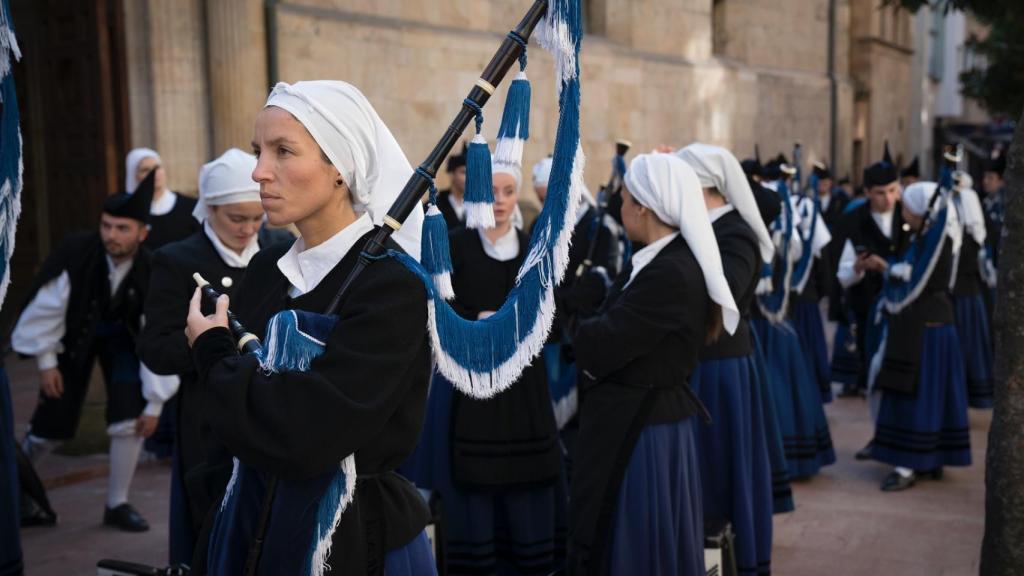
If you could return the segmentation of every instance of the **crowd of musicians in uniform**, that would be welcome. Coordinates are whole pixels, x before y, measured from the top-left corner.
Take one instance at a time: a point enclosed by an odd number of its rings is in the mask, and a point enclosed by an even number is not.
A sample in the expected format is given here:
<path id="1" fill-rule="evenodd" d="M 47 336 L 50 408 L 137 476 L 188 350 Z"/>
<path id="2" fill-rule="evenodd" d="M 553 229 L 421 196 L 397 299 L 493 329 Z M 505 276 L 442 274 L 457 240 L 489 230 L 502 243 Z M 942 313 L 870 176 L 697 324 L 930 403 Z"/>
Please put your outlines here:
<path id="1" fill-rule="evenodd" d="M 394 137 L 359 90 L 341 82 L 305 82 L 275 90 L 256 120 L 252 153 L 229 149 L 198 173 L 198 201 L 171 191 L 159 153 L 136 148 L 126 158 L 124 190 L 106 199 L 97 229 L 70 236 L 44 261 L 11 335 L 13 351 L 36 359 L 41 393 L 21 446 L 34 463 L 75 434 L 96 360 L 106 387 L 110 472 L 102 522 L 125 531 L 146 531 L 149 524 L 130 503 L 131 484 L 145 439 L 169 422 L 172 430 L 169 563 L 191 564 L 194 573 L 233 573 L 236 559 L 224 557 L 210 539 L 238 460 L 258 470 L 301 481 L 356 454 L 359 491 L 338 524 L 327 563 L 342 574 L 476 574 L 704 574 L 704 537 L 730 525 L 738 574 L 767 574 L 771 570 L 772 516 L 799 508 L 789 483 L 811 478 L 836 460 L 824 407 L 838 396 L 863 396 L 875 430 L 857 456 L 892 466 L 878 481 L 882 491 L 902 491 L 925 479 L 941 479 L 944 467 L 971 465 L 968 407 L 990 408 L 993 400 L 991 322 L 1002 219 L 1003 161 L 997 157 L 985 166 L 979 193 L 967 172 L 956 171 L 948 195 L 914 163 L 900 170 L 887 155 L 865 169 L 856 188 L 819 161 L 802 167 L 800 158 L 746 159 L 718 146 L 696 143 L 633 156 L 618 186 L 581 194 L 565 280 L 555 289 L 555 321 L 543 350 L 509 389 L 486 401 L 464 395 L 431 367 L 425 288 L 408 270 L 389 260 L 373 263 L 345 298 L 323 354 L 304 372 L 269 373 L 255 359 L 239 356 L 224 320 L 226 301 L 201 302 L 193 275 L 199 273 L 229 299 L 232 311 L 259 336 L 271 315 L 285 309 L 323 311 L 375 228 L 369 213 L 386 190 L 400 189 L 410 167 Z M 502 306 L 527 255 L 531 221 L 519 207 L 528 186 L 544 201 L 553 164 L 493 165 L 494 227 L 474 230 L 465 226 L 465 149 L 447 160 L 450 187 L 436 198 L 449 230 L 454 310 L 466 320 L 486 319 Z M 296 573 L 292 536 L 272 529 L 261 552 L 259 574 Z M 22 500 L 22 525 L 53 524 L 55 512 L 28 496 Z M 309 511 L 280 505 L 271 514 L 301 516 Z M 827 350 L 826 321 L 837 324 L 832 350 Z"/>

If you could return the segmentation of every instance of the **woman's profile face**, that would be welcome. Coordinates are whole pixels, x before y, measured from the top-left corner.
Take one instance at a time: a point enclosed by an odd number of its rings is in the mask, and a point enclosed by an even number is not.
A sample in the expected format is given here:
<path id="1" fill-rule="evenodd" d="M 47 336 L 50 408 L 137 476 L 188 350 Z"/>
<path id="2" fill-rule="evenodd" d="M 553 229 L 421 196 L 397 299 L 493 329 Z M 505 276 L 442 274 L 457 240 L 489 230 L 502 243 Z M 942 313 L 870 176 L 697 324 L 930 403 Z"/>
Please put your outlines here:
<path id="1" fill-rule="evenodd" d="M 337 169 L 323 158 L 321 149 L 303 125 L 282 108 L 271 106 L 263 109 L 257 116 L 252 147 L 258 163 L 251 177 L 260 185 L 261 203 L 271 225 L 278 226 L 299 223 L 317 212 L 332 201 L 348 201 L 348 187 L 336 185 L 341 176 Z"/>
<path id="2" fill-rule="evenodd" d="M 644 220 L 642 214 L 643 207 L 635 201 L 627 185 L 623 183 L 621 195 L 623 200 L 621 213 L 623 225 L 626 231 L 627 237 L 633 241 L 643 241 L 642 234 L 644 228 Z"/>

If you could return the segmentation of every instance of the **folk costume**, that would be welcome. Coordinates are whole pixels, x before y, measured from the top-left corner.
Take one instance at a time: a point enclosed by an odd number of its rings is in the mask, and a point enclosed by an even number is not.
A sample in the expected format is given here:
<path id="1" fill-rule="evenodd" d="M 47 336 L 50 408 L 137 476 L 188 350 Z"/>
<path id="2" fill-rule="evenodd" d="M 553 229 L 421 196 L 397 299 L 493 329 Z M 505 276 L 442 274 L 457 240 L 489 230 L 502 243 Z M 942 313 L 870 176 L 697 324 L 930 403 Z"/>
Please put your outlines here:
<path id="1" fill-rule="evenodd" d="M 710 413 L 711 424 L 695 428 L 701 475 L 705 526 L 723 520 L 729 522 L 736 535 L 736 559 L 738 574 L 759 574 L 770 572 L 773 502 L 772 475 L 768 449 L 769 423 L 765 422 L 764 404 L 749 323 L 750 310 L 764 263 L 771 263 L 774 247 L 758 210 L 754 196 L 738 161 L 725 148 L 695 143 L 676 153 L 695 170 L 703 188 L 715 188 L 727 203 L 708 211 L 721 256 L 725 277 L 742 316 L 734 335 L 722 334 L 714 344 L 704 346 L 700 354 L 700 363 L 688 382 Z"/>
<path id="2" fill-rule="evenodd" d="M 143 302 L 149 286 L 151 253 L 141 245 L 131 259 L 116 263 L 108 253 L 99 231 L 72 234 L 48 257 L 34 281 L 27 301 L 11 337 L 12 346 L 18 353 L 36 358 L 40 370 L 58 368 L 64 381 L 64 393 L 58 398 L 45 397 L 41 392 L 25 441 L 26 451 L 36 462 L 54 448 L 57 442 L 72 438 L 76 430 L 95 361 L 99 360 L 107 391 L 107 432 L 110 437 L 110 474 L 104 522 L 131 531 L 148 531 L 148 524 L 126 501 L 143 440 L 135 434 L 136 420 L 144 410 L 151 416 L 159 413 L 150 372 L 141 365 L 135 351 L 142 320 Z M 154 177 L 148 176 L 133 193 L 121 192 L 107 198 L 103 207 L 104 213 L 145 223 L 149 220 Z"/>
<path id="3" fill-rule="evenodd" d="M 359 218 L 318 246 L 307 248 L 302 238 L 261 251 L 251 261 L 233 307 L 240 320 L 264 340 L 259 354 L 239 356 L 229 330 L 218 327 L 201 334 L 192 347 L 204 396 L 204 416 L 214 435 L 236 458 L 225 496 L 215 513 L 206 568 L 210 574 L 235 574 L 243 572 L 255 538 L 262 539 L 256 574 L 322 574 L 328 570 L 357 574 L 434 574 L 434 562 L 423 530 L 430 513 L 414 486 L 394 471 L 413 451 L 423 420 L 430 366 L 426 329 L 425 291 L 418 278 L 392 258 L 372 262 L 346 293 L 334 316 L 324 315 L 367 241 L 412 172 L 403 152 L 372 106 L 354 86 L 336 80 L 277 84 L 266 102 L 288 112 L 309 131 L 347 185 Z M 388 243 L 390 248 L 418 259 L 423 212 L 417 205 L 403 227 Z"/>
<path id="4" fill-rule="evenodd" d="M 619 276 L 597 316 L 581 322 L 573 337 L 581 379 L 580 428 L 576 462 L 571 483 L 568 573 L 573 574 L 704 574 L 701 492 L 693 416 L 707 413 L 687 383 L 697 366 L 710 315 L 720 314 L 726 331 L 734 334 L 741 319 L 722 268 L 718 247 L 703 202 L 700 181 L 686 162 L 671 154 L 654 154 L 635 157 L 624 181 L 636 202 L 650 209 L 664 223 L 679 230 L 655 241 L 633 255 L 630 270 Z"/>
<path id="5" fill-rule="evenodd" d="M 162 194 L 154 190 L 154 200 L 151 207 L 150 232 L 146 240 L 146 246 L 154 251 L 166 244 L 184 239 L 200 229 L 200 222 L 192 216 L 198 200 L 165 189 Z M 132 193 L 138 185 L 137 172 L 139 163 L 147 158 L 154 158 L 161 165 L 163 160 L 156 151 L 148 148 L 137 148 L 130 151 L 126 157 L 125 164 L 126 169 L 125 190 Z"/>

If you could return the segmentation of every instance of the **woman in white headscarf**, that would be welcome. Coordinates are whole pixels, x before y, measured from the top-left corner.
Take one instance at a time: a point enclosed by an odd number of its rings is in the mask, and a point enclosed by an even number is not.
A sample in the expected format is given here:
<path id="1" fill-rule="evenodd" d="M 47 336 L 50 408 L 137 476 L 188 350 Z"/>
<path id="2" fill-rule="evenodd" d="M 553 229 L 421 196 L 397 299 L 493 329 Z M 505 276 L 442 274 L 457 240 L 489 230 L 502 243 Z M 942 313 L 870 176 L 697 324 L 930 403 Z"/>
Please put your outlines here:
<path id="1" fill-rule="evenodd" d="M 257 356 L 239 356 L 226 323 L 227 298 L 219 299 L 215 316 L 204 317 L 199 309 L 199 293 L 194 294 L 188 318 L 188 337 L 205 392 L 205 414 L 214 434 L 247 470 L 281 480 L 282 486 L 253 510 L 234 500 L 217 520 L 206 566 L 211 574 L 241 574 L 253 532 L 263 531 L 258 574 L 319 574 L 331 569 L 342 574 L 434 574 L 433 561 L 424 531 L 430 512 L 414 487 L 394 471 L 415 448 L 423 417 L 430 373 L 425 289 L 419 279 L 393 258 L 384 258 L 370 264 L 347 291 L 322 342 L 323 350 L 305 370 L 263 370 Z M 251 177 L 259 184 L 262 204 L 272 225 L 294 224 L 301 235 L 293 244 L 275 245 L 253 257 L 233 307 L 241 322 L 260 337 L 270 317 L 289 308 L 316 327 L 330 324 L 323 315 L 413 170 L 403 152 L 370 103 L 358 89 L 341 81 L 278 83 L 256 120 L 253 142 L 257 163 Z M 418 257 L 423 211 L 418 205 L 386 247 Z M 358 481 L 346 470 L 345 481 L 354 483 L 337 494 L 328 487 L 341 462 L 354 453 Z M 301 324 L 293 342 L 283 353 L 297 353 L 312 342 Z M 262 482 L 239 472 L 238 484 L 258 492 Z M 272 510 L 262 530 L 254 518 L 262 509 Z M 239 490 L 233 477 L 227 492 Z"/>
<path id="2" fill-rule="evenodd" d="M 887 269 L 879 306 L 871 315 L 882 335 L 874 338 L 869 331 L 868 342 L 878 341 L 877 349 L 870 351 L 869 390 L 880 393 L 870 457 L 895 467 L 880 486 L 883 491 L 898 491 L 912 487 L 920 474 L 941 479 L 944 466 L 966 466 L 971 464 L 970 438 L 967 408 L 967 392 L 961 346 L 955 326 L 955 312 L 949 293 L 950 280 L 954 275 L 954 253 L 959 247 L 961 229 L 955 208 L 939 193 L 935 182 L 918 182 L 904 189 L 901 203 L 903 219 L 913 232 L 912 242 Z"/>
<path id="3" fill-rule="evenodd" d="M 149 401 L 143 419 L 153 419 L 168 407 L 176 417 L 176 447 L 172 477 L 170 524 L 170 563 L 192 564 L 194 543 L 207 511 L 218 499 L 230 476 L 231 456 L 220 446 L 209 442 L 204 446 L 200 432 L 203 406 L 197 374 L 184 333 L 189 300 L 195 288 L 194 273 L 199 273 L 221 292 L 233 297 L 249 262 L 260 249 L 292 237 L 286 232 L 259 234 L 264 217 L 257 183 L 251 179 L 257 158 L 238 149 L 230 149 L 218 158 L 203 166 L 199 175 L 199 200 L 192 213 L 204 228 L 184 239 L 162 247 L 153 255 L 150 287 L 145 305 L 146 320 L 138 350 L 143 362 L 154 373 L 144 380 L 144 394 Z M 190 474 L 194 480 L 186 485 L 184 480 Z"/>
<path id="4" fill-rule="evenodd" d="M 986 249 L 987 232 L 984 211 L 969 174 L 958 171 L 952 175 L 957 186 L 953 200 L 962 228 L 962 245 L 955 259 L 957 269 L 955 282 L 952 291 L 958 333 L 961 343 L 966 372 L 969 406 L 976 408 L 992 408 L 994 400 L 993 361 L 993 348 L 989 314 L 985 306 L 984 295 L 989 282 L 994 282 L 995 272 L 992 261 Z"/>
<path id="5" fill-rule="evenodd" d="M 763 381 L 751 334 L 749 316 L 763 266 L 771 263 L 775 250 L 748 181 L 737 159 L 725 148 L 695 142 L 675 153 L 695 170 L 703 190 L 703 197 L 719 248 L 729 288 L 743 316 L 735 335 L 722 335 L 717 342 L 703 347 L 700 353 L 700 362 L 689 383 L 709 410 L 711 425 L 697 427 L 696 433 L 702 483 L 705 521 L 728 520 L 737 536 L 735 550 L 738 572 L 745 575 L 769 570 L 772 544 L 773 473 L 769 456 L 769 442 L 778 442 L 781 455 L 781 438 L 774 437 L 778 428 L 767 382 Z M 789 489 L 780 480 L 780 488 Z"/>
<path id="6" fill-rule="evenodd" d="M 151 211 L 150 230 L 145 243 L 149 248 L 155 250 L 169 243 L 184 239 L 199 229 L 201 223 L 195 219 L 192 214 L 196 204 L 195 199 L 179 195 L 167 188 L 166 172 L 160 155 L 154 150 L 147 148 L 135 148 L 128 153 L 125 162 L 125 190 L 131 194 L 150 172 L 156 171 Z"/>
<path id="7" fill-rule="evenodd" d="M 703 201 L 702 188 L 693 170 L 675 155 L 658 153 L 635 157 L 624 179 L 622 219 L 630 239 L 646 246 L 632 257 L 632 267 L 615 282 L 598 315 L 580 322 L 573 339 L 580 380 L 580 429 L 571 480 L 569 551 L 569 573 L 703 575 L 703 523 L 700 481 L 694 435 L 695 418 L 707 412 L 686 383 L 697 365 L 700 347 L 716 340 L 722 332 L 734 333 L 741 318 L 723 271 L 719 250 Z"/>
<path id="8" fill-rule="evenodd" d="M 488 400 L 475 399 L 455 392 L 451 383 L 438 373 L 432 383 L 423 433 L 415 454 L 404 470 L 420 488 L 433 491 L 442 501 L 447 570 L 452 574 L 482 574 L 551 573 L 559 567 L 563 552 L 558 539 L 565 533 L 565 494 L 556 484 L 563 478 L 561 453 L 543 358 L 535 358 L 510 388 Z M 487 229 L 460 228 L 451 235 L 452 284 L 455 296 L 451 306 L 462 317 L 473 321 L 493 315 L 507 299 L 528 252 L 529 237 L 513 223 L 522 177 L 520 166 L 496 162 L 492 164 L 495 227 Z"/>

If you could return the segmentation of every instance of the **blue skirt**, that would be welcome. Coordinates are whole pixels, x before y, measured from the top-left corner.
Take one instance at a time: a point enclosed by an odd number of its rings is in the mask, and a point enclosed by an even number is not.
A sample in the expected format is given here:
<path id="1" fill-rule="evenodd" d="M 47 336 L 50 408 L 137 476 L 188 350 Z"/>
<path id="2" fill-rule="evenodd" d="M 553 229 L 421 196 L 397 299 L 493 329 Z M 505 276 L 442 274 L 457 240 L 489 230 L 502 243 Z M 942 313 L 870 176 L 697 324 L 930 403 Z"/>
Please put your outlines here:
<path id="1" fill-rule="evenodd" d="M 703 522 L 700 481 L 694 435 L 694 418 L 688 418 L 678 422 L 648 426 L 641 433 L 634 448 L 619 490 L 617 507 L 612 520 L 609 542 L 609 575 L 704 576 Z"/>
<path id="2" fill-rule="evenodd" d="M 389 551 L 385 554 L 384 565 L 384 573 L 388 576 L 437 576 L 437 570 L 430 544 L 425 532 L 421 532 L 417 537 L 403 547 Z"/>
<path id="3" fill-rule="evenodd" d="M 783 445 L 790 474 L 794 478 L 810 477 L 818 473 L 821 467 L 835 462 L 835 456 L 818 386 L 808 373 L 802 350 L 795 331 L 788 323 L 774 324 L 763 318 L 754 318 L 752 322 L 763 349 L 783 439 Z"/>
<path id="4" fill-rule="evenodd" d="M 863 362 L 857 344 L 857 339 L 850 324 L 840 322 L 837 327 L 833 344 L 833 349 L 831 365 L 831 381 L 840 383 L 847 387 L 855 387 L 859 385 Z"/>
<path id="5" fill-rule="evenodd" d="M 818 385 L 822 402 L 827 403 L 832 402 L 831 379 L 831 370 L 829 362 L 823 321 L 819 306 L 816 302 L 797 300 L 792 304 L 792 324 L 798 336 L 808 370 Z"/>
<path id="6" fill-rule="evenodd" d="M 965 297 L 954 297 L 956 320 L 956 328 L 960 342 L 962 355 L 966 374 L 967 394 L 969 406 L 976 408 L 992 408 L 994 396 L 992 340 L 989 323 L 984 301 L 981 295 Z"/>
<path id="7" fill-rule="evenodd" d="M 762 398 L 763 422 L 771 472 L 773 503 L 773 514 L 792 512 L 795 508 L 792 492 L 790 475 L 783 445 L 782 436 L 769 377 L 762 347 L 759 341 L 756 330 L 751 330 L 751 338 L 754 349 L 754 362 L 757 375 L 756 381 Z"/>
<path id="8" fill-rule="evenodd" d="M 691 377 L 690 384 L 708 410 L 713 424 L 696 426 L 696 442 L 701 480 L 705 524 L 720 518 L 729 520 L 736 535 L 735 550 L 738 573 L 742 575 L 766 574 L 770 572 L 773 502 L 771 468 L 768 457 L 763 408 L 754 356 L 710 360 L 701 363 Z"/>
<path id="9" fill-rule="evenodd" d="M 567 488 L 559 482 L 549 486 L 503 490 L 474 491 L 456 487 L 452 477 L 450 432 L 454 389 L 451 383 L 435 372 L 428 398 L 426 417 L 418 446 L 401 471 L 420 488 L 435 491 L 440 497 L 442 510 L 441 515 L 448 574 L 492 574 L 551 573 L 564 562 L 567 512 Z"/>
<path id="10" fill-rule="evenodd" d="M 13 414 L 8 378 L 5 369 L 0 364 L 0 510 L 4 510 L 0 517 L 0 574 L 21 574 L 23 569 L 20 536 L 20 497 Z"/>
<path id="11" fill-rule="evenodd" d="M 969 427 L 963 364 L 956 329 L 951 325 L 925 329 L 918 384 L 915 396 L 883 391 L 872 446 L 872 455 L 874 459 L 893 465 L 920 471 L 929 471 L 945 466 L 968 466 L 971 462 Z"/>

